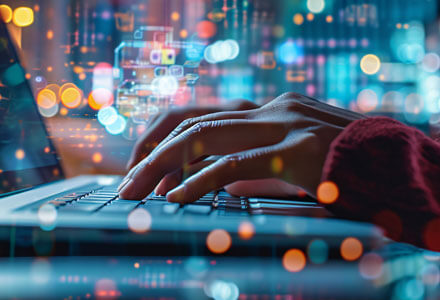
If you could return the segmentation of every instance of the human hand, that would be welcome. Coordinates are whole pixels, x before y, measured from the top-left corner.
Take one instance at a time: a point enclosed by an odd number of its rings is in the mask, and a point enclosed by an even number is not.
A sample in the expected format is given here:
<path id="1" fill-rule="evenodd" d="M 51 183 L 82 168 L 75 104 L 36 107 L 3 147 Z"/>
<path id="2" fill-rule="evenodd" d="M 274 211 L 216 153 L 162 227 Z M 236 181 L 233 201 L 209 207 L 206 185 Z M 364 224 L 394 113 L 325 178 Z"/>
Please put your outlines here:
<path id="1" fill-rule="evenodd" d="M 249 180 L 269 178 L 277 178 L 301 188 L 313 196 L 320 181 L 323 166 L 331 141 L 350 123 L 365 116 L 353 112 L 334 107 L 295 93 L 287 93 L 277 98 L 263 107 L 254 110 L 216 113 L 188 119 L 183 122 L 163 140 L 159 146 L 129 172 L 120 187 L 120 196 L 125 199 L 143 199 L 151 192 L 161 179 L 181 170 L 188 171 L 192 163 L 210 155 L 224 155 L 221 159 L 197 172 L 177 187 L 167 193 L 167 200 L 173 202 L 192 202 L 209 192 L 240 180 Z"/>
<path id="2" fill-rule="evenodd" d="M 258 106 L 250 101 L 238 99 L 230 102 L 221 107 L 193 107 L 177 108 L 163 114 L 157 115 L 151 119 L 148 125 L 148 129 L 143 134 L 137 141 L 127 164 L 127 169 L 131 169 L 149 154 L 163 139 L 169 135 L 176 126 L 186 119 L 217 112 L 226 111 L 247 110 L 257 108 Z"/>

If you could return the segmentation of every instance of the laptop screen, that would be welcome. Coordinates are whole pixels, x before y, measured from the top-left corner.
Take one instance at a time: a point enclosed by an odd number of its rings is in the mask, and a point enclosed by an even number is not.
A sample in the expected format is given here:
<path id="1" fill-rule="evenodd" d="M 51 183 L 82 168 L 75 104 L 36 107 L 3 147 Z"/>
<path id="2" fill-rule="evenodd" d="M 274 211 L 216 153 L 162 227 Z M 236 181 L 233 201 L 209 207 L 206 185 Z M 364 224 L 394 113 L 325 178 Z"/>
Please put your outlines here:
<path id="1" fill-rule="evenodd" d="M 8 32 L 4 23 L 0 22 L 0 195 L 2 195 L 59 179 L 63 177 L 61 168 L 57 159 L 55 150 L 48 137 L 45 126 L 41 119 L 31 90 L 26 78 L 26 73 L 19 61 L 14 46 L 11 42 Z"/>

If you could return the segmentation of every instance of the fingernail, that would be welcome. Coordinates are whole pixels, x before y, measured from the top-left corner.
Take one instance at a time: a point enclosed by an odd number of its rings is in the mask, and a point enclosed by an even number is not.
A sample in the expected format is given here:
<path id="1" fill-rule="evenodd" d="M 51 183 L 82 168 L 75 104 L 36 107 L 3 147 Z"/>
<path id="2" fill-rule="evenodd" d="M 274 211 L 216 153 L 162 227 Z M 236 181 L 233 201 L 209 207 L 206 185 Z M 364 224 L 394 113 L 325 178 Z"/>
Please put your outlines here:
<path id="1" fill-rule="evenodd" d="M 119 196 L 121 199 L 132 200 L 133 192 L 132 194 L 133 187 L 132 189 L 133 184 L 133 180 L 131 178 L 121 189 L 119 192 Z"/>
<path id="2" fill-rule="evenodd" d="M 131 179 L 128 177 L 126 177 L 118 187 L 117 191 L 120 192 L 127 184 Z"/>
<path id="3" fill-rule="evenodd" d="M 133 160 L 131 159 L 127 162 L 126 166 L 126 170 L 130 170 L 132 166 Z"/>
<path id="4" fill-rule="evenodd" d="M 185 191 L 185 187 L 182 183 L 182 185 L 180 185 L 174 189 L 167 193 L 167 201 L 172 202 L 183 202 L 184 198 Z"/>
<path id="5" fill-rule="evenodd" d="M 161 196 L 163 195 L 162 190 L 160 187 L 160 183 L 154 190 L 155 195 Z"/>

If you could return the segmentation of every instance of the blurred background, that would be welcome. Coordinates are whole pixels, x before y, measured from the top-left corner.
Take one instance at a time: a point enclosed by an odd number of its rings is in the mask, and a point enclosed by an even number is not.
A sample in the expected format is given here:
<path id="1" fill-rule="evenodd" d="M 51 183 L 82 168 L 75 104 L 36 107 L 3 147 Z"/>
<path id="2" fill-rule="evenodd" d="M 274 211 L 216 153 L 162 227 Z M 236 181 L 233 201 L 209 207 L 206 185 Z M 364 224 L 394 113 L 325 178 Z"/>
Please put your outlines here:
<path id="1" fill-rule="evenodd" d="M 337 106 L 372 115 L 387 115 L 429 132 L 439 120 L 440 102 L 440 37 L 439 8 L 436 0 L 283 0 L 277 1 L 255 0 L 33 0 L 1 0 L 0 11 L 20 49 L 27 72 L 26 76 L 32 84 L 40 113 L 47 122 L 50 134 L 61 154 L 69 176 L 85 173 L 122 173 L 133 143 L 148 126 L 148 120 L 174 107 L 218 105 L 239 98 L 262 104 L 287 91 L 296 91 Z"/>

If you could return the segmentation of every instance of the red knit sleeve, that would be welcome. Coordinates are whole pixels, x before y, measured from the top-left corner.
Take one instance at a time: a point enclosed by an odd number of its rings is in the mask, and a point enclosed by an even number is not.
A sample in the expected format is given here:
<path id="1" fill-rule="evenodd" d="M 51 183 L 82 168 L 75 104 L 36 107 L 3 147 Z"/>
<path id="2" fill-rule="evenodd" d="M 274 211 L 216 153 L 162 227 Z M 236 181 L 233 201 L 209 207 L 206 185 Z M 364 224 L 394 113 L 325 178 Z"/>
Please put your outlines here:
<path id="1" fill-rule="evenodd" d="M 357 120 L 350 125 L 333 141 L 324 166 L 322 180 L 335 182 L 339 189 L 339 199 L 327 207 L 337 216 L 357 220 L 372 222 L 384 228 L 386 235 L 395 240 L 411 243 L 432 250 L 440 251 L 440 144 L 416 129 L 389 118 L 379 117 Z"/>

